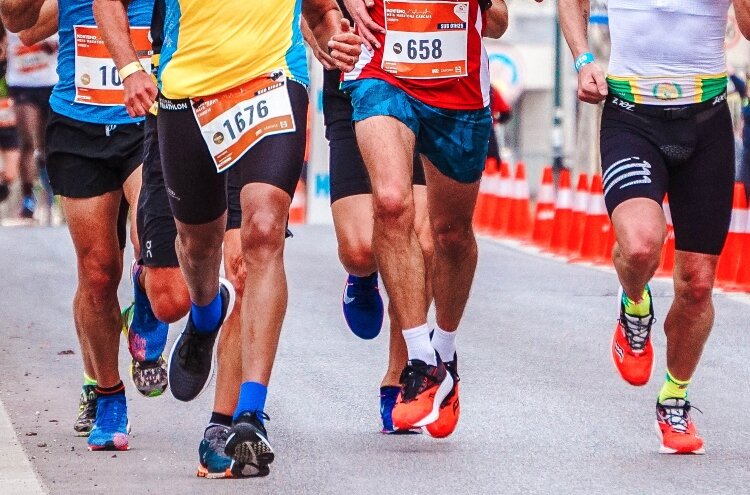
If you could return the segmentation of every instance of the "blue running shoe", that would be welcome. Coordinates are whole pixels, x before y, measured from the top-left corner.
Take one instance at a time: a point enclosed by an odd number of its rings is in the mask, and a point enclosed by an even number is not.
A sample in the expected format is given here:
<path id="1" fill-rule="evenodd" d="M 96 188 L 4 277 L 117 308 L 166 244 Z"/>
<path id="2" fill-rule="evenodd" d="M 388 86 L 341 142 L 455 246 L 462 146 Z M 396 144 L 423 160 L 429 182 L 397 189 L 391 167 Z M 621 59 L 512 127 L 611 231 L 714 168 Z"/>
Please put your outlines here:
<path id="1" fill-rule="evenodd" d="M 166 389 L 168 385 L 168 375 L 166 362 L 162 356 L 167 340 L 169 325 L 158 320 L 153 313 L 150 302 L 146 294 L 138 285 L 138 279 L 142 266 L 134 266 L 132 273 L 132 279 L 134 287 L 134 302 L 123 311 L 123 332 L 127 336 L 129 349 L 132 359 L 130 370 L 131 379 L 138 392 L 147 397 L 155 397 L 161 395 Z"/>
<path id="2" fill-rule="evenodd" d="M 385 386 L 380 388 L 380 413 L 383 427 L 382 428 L 381 433 L 386 434 L 417 434 L 421 433 L 421 428 L 415 428 L 407 430 L 398 430 L 393 427 L 392 412 L 395 406 L 398 396 L 401 390 L 401 386 Z"/>
<path id="3" fill-rule="evenodd" d="M 124 393 L 112 395 L 99 395 L 97 399 L 97 409 L 95 422 L 88 439 L 88 447 L 90 451 L 109 450 L 116 450 L 121 451 L 128 450 L 128 424 L 126 398 Z"/>
<path id="4" fill-rule="evenodd" d="M 20 213 L 20 217 L 27 219 L 33 219 L 37 204 L 36 200 L 33 195 L 24 196 Z"/>
<path id="5" fill-rule="evenodd" d="M 226 455 L 224 451 L 229 433 L 229 428 L 222 425 L 213 424 L 208 426 L 204 432 L 204 437 L 199 446 L 199 464 L 197 476 L 209 479 L 232 478 L 232 459 Z"/>
<path id="6" fill-rule="evenodd" d="M 384 316 L 384 308 L 383 301 L 378 289 L 378 274 L 376 272 L 367 277 L 357 277 L 349 274 L 343 293 L 343 313 L 347 324 L 353 333 L 360 338 L 367 340 L 375 338 L 380 333 Z"/>

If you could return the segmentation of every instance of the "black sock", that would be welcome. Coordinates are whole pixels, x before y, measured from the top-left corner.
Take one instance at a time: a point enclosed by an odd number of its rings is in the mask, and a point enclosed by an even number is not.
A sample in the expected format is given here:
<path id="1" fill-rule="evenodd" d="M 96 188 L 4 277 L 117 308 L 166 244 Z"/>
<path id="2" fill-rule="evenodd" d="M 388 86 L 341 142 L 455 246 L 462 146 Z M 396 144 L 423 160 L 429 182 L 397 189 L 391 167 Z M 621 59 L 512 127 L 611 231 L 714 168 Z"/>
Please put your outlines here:
<path id="1" fill-rule="evenodd" d="M 25 197 L 32 196 L 33 194 L 33 185 L 34 184 L 25 182 L 23 183 L 22 184 L 22 188 L 23 196 Z"/>
<path id="2" fill-rule="evenodd" d="M 102 387 L 97 385 L 95 389 L 97 395 L 102 396 L 111 396 L 120 394 L 124 395 L 125 389 L 124 385 L 122 381 L 114 386 L 110 387 Z"/>
<path id="3" fill-rule="evenodd" d="M 230 428 L 232 424 L 232 419 L 233 419 L 231 415 L 227 415 L 213 411 L 210 419 L 209 424 L 213 424 L 225 426 Z"/>

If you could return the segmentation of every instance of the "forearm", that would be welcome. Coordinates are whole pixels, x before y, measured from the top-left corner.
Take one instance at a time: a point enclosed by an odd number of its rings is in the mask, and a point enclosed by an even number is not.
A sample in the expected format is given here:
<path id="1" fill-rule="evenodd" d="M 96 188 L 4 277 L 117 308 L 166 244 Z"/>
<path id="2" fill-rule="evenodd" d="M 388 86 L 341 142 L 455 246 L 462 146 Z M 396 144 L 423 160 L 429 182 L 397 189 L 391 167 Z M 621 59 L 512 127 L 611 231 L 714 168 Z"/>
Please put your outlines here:
<path id="1" fill-rule="evenodd" d="M 506 32 L 508 25 L 508 10 L 504 0 L 493 0 L 491 8 L 486 13 L 486 27 L 484 31 L 484 36 L 491 38 L 499 38 Z"/>
<path id="2" fill-rule="evenodd" d="M 31 27 L 19 32 L 19 38 L 23 44 L 30 46 L 40 42 L 55 34 L 58 30 L 58 5 L 56 0 L 48 0 L 43 3 L 37 22 Z"/>
<path id="3" fill-rule="evenodd" d="M 115 63 L 116 67 L 120 69 L 129 64 L 138 61 L 138 57 L 130 36 L 130 28 L 127 10 L 127 2 L 119 0 L 93 0 L 93 7 L 94 16 L 102 38 Z"/>
<path id="4" fill-rule="evenodd" d="M 588 28 L 590 9 L 589 0 L 559 0 L 558 9 L 561 28 L 565 38 L 574 58 L 589 51 L 588 38 Z"/>
<path id="5" fill-rule="evenodd" d="M 746 39 L 750 39 L 750 0 L 733 0 L 735 15 L 740 31 Z"/>
<path id="6" fill-rule="evenodd" d="M 328 54 L 328 42 L 340 29 L 340 23 L 343 16 L 336 3 L 335 0 L 304 0 L 303 9 L 303 13 L 306 21 L 315 41 L 324 52 Z"/>
<path id="7" fill-rule="evenodd" d="M 38 21 L 42 7 L 46 0 L 0 0 L 0 16 L 5 27 L 12 32 L 18 32 L 33 27 Z"/>

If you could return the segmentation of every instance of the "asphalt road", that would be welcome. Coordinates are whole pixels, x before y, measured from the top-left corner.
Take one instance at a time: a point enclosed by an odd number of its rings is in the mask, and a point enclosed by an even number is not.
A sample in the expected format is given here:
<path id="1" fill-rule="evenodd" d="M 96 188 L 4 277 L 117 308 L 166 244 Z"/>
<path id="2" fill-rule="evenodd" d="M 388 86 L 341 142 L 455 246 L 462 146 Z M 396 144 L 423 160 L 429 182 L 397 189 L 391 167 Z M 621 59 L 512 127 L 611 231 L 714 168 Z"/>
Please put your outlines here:
<path id="1" fill-rule="evenodd" d="M 658 369 L 652 382 L 644 388 L 629 388 L 616 374 L 610 361 L 608 346 L 616 317 L 616 279 L 611 273 L 543 258 L 486 240 L 481 242 L 478 275 L 459 339 L 462 383 L 462 420 L 454 436 L 442 441 L 425 436 L 389 437 L 378 434 L 378 385 L 385 367 L 386 337 L 368 343 L 349 335 L 340 313 L 340 293 L 345 275 L 338 262 L 332 230 L 324 227 L 298 227 L 286 250 L 291 299 L 269 397 L 269 433 L 277 455 L 270 476 L 262 479 L 214 480 L 196 479 L 197 447 L 210 412 L 212 392 L 187 405 L 167 397 L 143 399 L 128 384 L 130 420 L 133 428 L 130 452 L 92 454 L 72 432 L 81 378 L 80 357 L 72 324 L 71 304 L 76 278 L 72 248 L 66 229 L 0 228 L 0 396 L 28 458 L 44 488 L 52 494 L 209 493 L 355 493 L 359 494 L 486 493 L 614 493 L 618 494 L 677 493 L 750 493 L 750 397 L 745 390 L 750 379 L 747 304 L 720 294 L 716 297 L 717 317 L 713 335 L 691 389 L 691 399 L 705 414 L 696 413 L 697 424 L 706 441 L 706 456 L 674 457 L 659 455 L 653 427 L 654 404 L 664 366 L 664 340 L 660 321 L 655 336 Z M 663 321 L 672 291 L 670 283 L 658 282 L 654 286 L 656 314 Z M 129 300 L 129 285 L 124 280 L 120 291 L 122 304 Z M 126 377 L 127 349 L 122 345 L 121 370 Z M 172 337 L 182 328 L 175 324 Z"/>

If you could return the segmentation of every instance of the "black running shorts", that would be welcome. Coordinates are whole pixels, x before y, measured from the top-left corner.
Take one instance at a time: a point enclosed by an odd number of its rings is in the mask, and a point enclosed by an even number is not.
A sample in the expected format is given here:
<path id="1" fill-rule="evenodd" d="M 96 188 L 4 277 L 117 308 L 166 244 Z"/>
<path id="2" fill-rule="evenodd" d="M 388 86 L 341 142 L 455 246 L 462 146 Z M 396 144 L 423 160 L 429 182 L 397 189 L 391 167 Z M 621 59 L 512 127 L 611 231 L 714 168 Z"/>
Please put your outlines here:
<path id="1" fill-rule="evenodd" d="M 288 81 L 288 89 L 295 122 L 296 132 L 267 136 L 241 157 L 227 173 L 218 174 L 191 109 L 189 100 L 169 100 L 161 95 L 158 122 L 158 131 L 163 170 L 173 214 L 176 219 L 186 224 L 203 224 L 215 220 L 227 210 L 227 174 L 237 174 L 237 183 L 241 187 L 249 183 L 265 183 L 281 188 L 292 198 L 299 179 L 303 163 L 306 139 L 308 97 L 306 89 L 303 85 L 294 81 Z"/>
<path id="2" fill-rule="evenodd" d="M 15 150 L 19 149 L 19 141 L 17 129 L 16 127 L 5 127 L 0 129 L 0 150 L 6 151 L 7 150 Z"/>
<path id="3" fill-rule="evenodd" d="M 601 126 L 601 152 L 606 206 L 610 215 L 619 204 L 632 198 L 648 198 L 660 204 L 668 193 L 677 250 L 714 255 L 720 254 L 726 238 L 731 217 L 734 176 L 734 139 L 730 114 L 727 103 L 719 97 L 712 103 L 704 103 L 699 107 L 688 106 L 666 111 L 656 110 L 651 106 L 646 108 L 609 97 L 605 105 Z"/>
<path id="4" fill-rule="evenodd" d="M 372 193 L 369 177 L 358 147 L 352 123 L 352 106 L 350 97 L 339 89 L 340 72 L 336 70 L 324 71 L 323 111 L 326 128 L 326 137 L 329 141 L 329 168 L 331 203 L 343 198 L 356 195 Z M 418 154 L 415 154 L 413 169 L 413 185 L 426 185 L 423 166 Z"/>
<path id="5" fill-rule="evenodd" d="M 87 198 L 96 197 L 120 189 L 127 178 L 140 166 L 143 157 L 144 123 L 117 125 L 106 125 L 85 123 L 51 112 L 46 131 L 46 161 L 51 186 L 54 194 L 72 198 Z"/>

